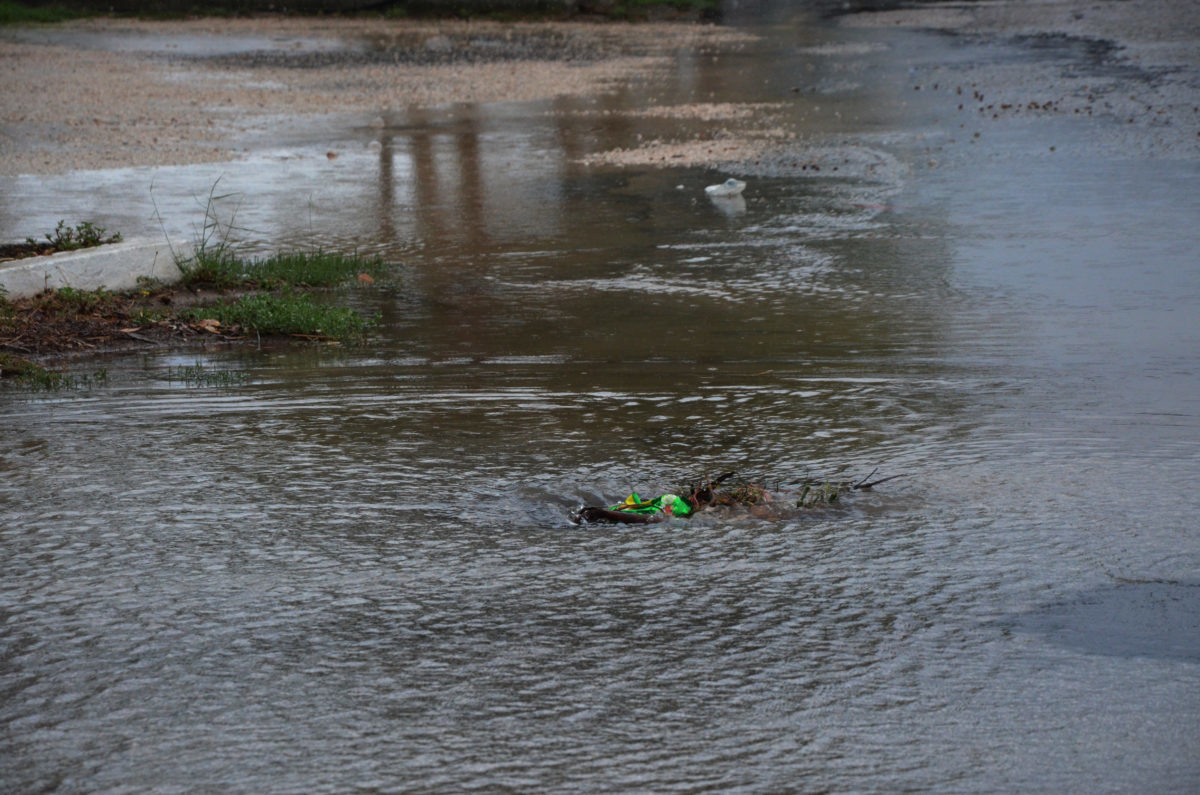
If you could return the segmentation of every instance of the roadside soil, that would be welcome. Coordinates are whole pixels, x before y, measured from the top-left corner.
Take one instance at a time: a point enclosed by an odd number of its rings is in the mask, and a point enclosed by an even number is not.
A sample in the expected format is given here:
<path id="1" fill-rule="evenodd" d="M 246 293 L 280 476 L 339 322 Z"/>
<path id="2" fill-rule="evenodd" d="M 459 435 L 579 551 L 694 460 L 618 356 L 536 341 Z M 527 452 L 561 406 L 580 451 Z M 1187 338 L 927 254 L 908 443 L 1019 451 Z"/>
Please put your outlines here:
<path id="1" fill-rule="evenodd" d="M 0 352 L 41 363 L 78 354 L 109 353 L 172 345 L 236 342 L 248 338 L 249 332 L 239 327 L 224 326 L 214 319 L 193 320 L 183 316 L 186 309 L 246 295 L 250 290 L 191 289 L 179 287 L 158 287 L 154 289 L 124 293 L 67 293 L 48 291 L 36 296 L 0 302 Z"/>

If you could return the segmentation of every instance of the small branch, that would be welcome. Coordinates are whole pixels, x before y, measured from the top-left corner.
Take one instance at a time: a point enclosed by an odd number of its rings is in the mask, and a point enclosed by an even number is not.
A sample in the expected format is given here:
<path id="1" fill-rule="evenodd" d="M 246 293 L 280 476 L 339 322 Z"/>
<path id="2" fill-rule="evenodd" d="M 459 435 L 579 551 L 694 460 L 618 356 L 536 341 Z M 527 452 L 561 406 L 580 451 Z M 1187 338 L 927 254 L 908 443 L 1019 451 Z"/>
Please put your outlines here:
<path id="1" fill-rule="evenodd" d="M 905 474 L 899 474 L 883 478 L 867 483 L 860 482 L 852 487 L 856 490 L 868 490 L 877 485 L 905 476 Z"/>
<path id="2" fill-rule="evenodd" d="M 878 467 L 875 467 L 869 474 L 853 485 L 853 488 L 856 489 L 864 488 L 863 484 L 865 483 L 878 472 Z"/>

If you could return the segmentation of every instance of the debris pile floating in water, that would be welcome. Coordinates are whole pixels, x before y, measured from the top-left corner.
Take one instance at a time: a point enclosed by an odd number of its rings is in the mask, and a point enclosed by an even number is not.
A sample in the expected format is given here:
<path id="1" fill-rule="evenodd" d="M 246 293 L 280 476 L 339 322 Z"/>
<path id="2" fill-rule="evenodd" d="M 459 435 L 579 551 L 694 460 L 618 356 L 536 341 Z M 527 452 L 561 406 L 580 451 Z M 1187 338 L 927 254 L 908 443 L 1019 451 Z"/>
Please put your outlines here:
<path id="1" fill-rule="evenodd" d="M 705 477 L 699 481 L 686 484 L 678 490 L 680 494 L 668 493 L 646 501 L 634 492 L 622 502 L 612 506 L 581 506 L 571 517 L 575 523 L 606 522 L 632 524 L 660 523 L 670 517 L 689 517 L 698 513 L 722 509 L 743 508 L 752 510 L 768 505 L 773 508 L 811 508 L 838 503 L 843 496 L 852 492 L 868 490 L 875 486 L 902 476 L 897 475 L 871 480 L 878 471 L 877 467 L 866 477 L 856 480 L 803 479 L 794 490 L 782 490 L 777 486 L 774 492 L 757 483 L 740 479 L 724 489 L 717 488 L 736 476 L 736 472 L 727 472 L 715 478 Z"/>
<path id="2" fill-rule="evenodd" d="M 710 185 L 705 188 L 705 192 L 709 197 L 716 198 L 730 198 L 738 196 L 742 193 L 746 186 L 746 182 L 733 178 L 729 178 L 723 183 L 716 185 Z"/>

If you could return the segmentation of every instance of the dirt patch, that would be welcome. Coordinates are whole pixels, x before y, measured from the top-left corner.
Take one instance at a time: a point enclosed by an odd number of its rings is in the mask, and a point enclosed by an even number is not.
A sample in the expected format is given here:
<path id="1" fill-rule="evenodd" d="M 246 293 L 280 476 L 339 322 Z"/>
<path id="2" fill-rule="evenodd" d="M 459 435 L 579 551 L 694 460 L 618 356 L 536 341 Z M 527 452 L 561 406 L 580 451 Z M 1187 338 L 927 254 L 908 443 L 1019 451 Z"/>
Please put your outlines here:
<path id="1" fill-rule="evenodd" d="M 235 327 L 224 327 L 212 320 L 189 320 L 182 315 L 185 309 L 243 296 L 246 291 L 194 290 L 161 288 L 128 294 L 85 293 L 68 290 L 50 291 L 31 297 L 11 300 L 0 305 L 0 351 L 40 360 L 82 353 L 116 352 L 149 347 L 209 342 L 229 342 L 246 339 L 245 330 Z"/>
<path id="2" fill-rule="evenodd" d="M 716 163 L 726 163 L 761 157 L 770 145 L 770 139 L 764 136 L 751 138 L 743 134 L 723 136 L 707 140 L 683 141 L 650 141 L 636 147 L 610 150 L 588 157 L 585 162 L 591 164 L 630 166 L 654 165 L 658 166 L 701 167 Z"/>
<path id="3" fill-rule="evenodd" d="M 4 244 L 0 244 L 0 263 L 70 251 L 93 248 L 106 244 L 122 242 L 120 233 L 105 237 L 105 230 L 87 222 L 80 224 L 73 228 L 67 227 L 64 221 L 60 221 L 54 232 L 45 234 L 41 240 L 27 236 L 24 242 Z"/>
<path id="4" fill-rule="evenodd" d="M 58 251 L 50 242 L 42 243 L 34 242 L 32 243 L 20 243 L 0 244 L 0 263 L 10 261 L 52 254 Z"/>

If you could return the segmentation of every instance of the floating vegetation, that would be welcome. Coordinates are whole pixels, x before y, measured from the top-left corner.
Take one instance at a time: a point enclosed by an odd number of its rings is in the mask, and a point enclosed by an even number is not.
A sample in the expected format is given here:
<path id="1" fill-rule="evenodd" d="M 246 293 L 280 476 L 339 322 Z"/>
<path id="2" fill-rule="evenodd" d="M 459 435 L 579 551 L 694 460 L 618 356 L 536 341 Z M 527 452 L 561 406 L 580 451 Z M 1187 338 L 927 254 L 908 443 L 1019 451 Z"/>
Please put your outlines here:
<path id="1" fill-rule="evenodd" d="M 180 382 L 189 387 L 230 387 L 244 385 L 249 380 L 245 371 L 220 368 L 216 369 L 206 368 L 202 363 L 198 362 L 192 365 L 179 367 L 169 367 L 167 371 L 167 378 L 169 382 Z"/>
<path id="2" fill-rule="evenodd" d="M 854 489 L 848 483 L 835 483 L 825 482 L 814 484 L 805 484 L 802 488 L 796 501 L 796 507 L 806 508 L 837 503 L 842 495 Z"/>
<path id="3" fill-rule="evenodd" d="M 9 353 L 0 352 L 0 380 L 10 380 L 16 383 L 47 389 L 53 389 L 63 387 L 67 379 L 64 375 L 47 370 L 39 365 Z"/>
<path id="4" fill-rule="evenodd" d="M 875 486 L 902 476 L 896 475 L 872 480 L 878 472 L 877 468 L 865 477 L 855 480 L 837 480 L 829 478 L 802 478 L 798 485 L 785 487 L 778 484 L 770 491 L 759 483 L 738 478 L 736 472 L 727 472 L 714 479 L 707 477 L 699 481 L 686 484 L 682 491 L 688 500 L 699 508 L 714 506 L 754 506 L 768 503 L 789 504 L 797 508 L 809 508 L 835 504 L 844 496 L 855 491 L 869 490 Z M 728 481 L 734 484 L 723 489 L 719 488 Z"/>
<path id="5" fill-rule="evenodd" d="M 65 374 L 49 370 L 38 364 L 6 352 L 0 351 L 0 382 L 5 382 L 20 386 L 43 390 L 82 389 L 101 384 L 107 383 L 107 370 L 102 368 L 91 373 L 77 374 Z"/>

